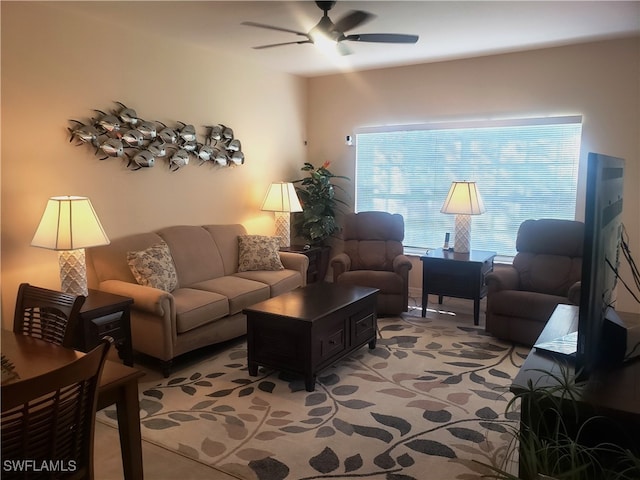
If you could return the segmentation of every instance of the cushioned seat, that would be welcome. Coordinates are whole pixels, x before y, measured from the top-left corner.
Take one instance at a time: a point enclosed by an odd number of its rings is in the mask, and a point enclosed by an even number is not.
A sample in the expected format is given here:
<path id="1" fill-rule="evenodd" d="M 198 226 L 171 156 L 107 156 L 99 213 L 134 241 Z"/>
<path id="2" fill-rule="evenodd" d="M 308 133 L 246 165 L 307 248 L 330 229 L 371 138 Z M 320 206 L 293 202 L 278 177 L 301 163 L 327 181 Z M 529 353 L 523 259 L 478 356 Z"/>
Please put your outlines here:
<path id="1" fill-rule="evenodd" d="M 487 275 L 486 281 L 488 286 L 486 316 L 486 331 L 498 337 L 527 345 L 533 345 L 539 336 L 551 315 L 558 304 L 579 303 L 584 229 L 584 223 L 577 221 L 550 219 L 527 220 L 521 224 L 517 236 L 516 245 L 517 253 L 511 265 L 496 265 L 494 271 Z"/>
<path id="2" fill-rule="evenodd" d="M 178 333 L 183 333 L 211 322 L 212 321 L 229 315 L 229 303 L 227 298 L 223 295 L 198 289 L 186 288 L 182 288 L 172 291 L 176 312 L 176 329 Z"/>
<path id="3" fill-rule="evenodd" d="M 213 292 L 227 297 L 229 304 L 229 313 L 233 315 L 254 304 L 268 299 L 270 294 L 270 290 L 268 286 L 262 283 L 238 277 L 234 275 L 231 275 L 208 280 L 191 285 L 190 288 L 205 290 L 209 292 Z"/>
<path id="4" fill-rule="evenodd" d="M 384 212 L 370 211 L 346 215 L 343 233 L 344 251 L 333 258 L 331 262 L 334 282 L 378 288 L 377 307 L 378 314 L 395 315 L 408 310 L 408 273 L 412 266 L 410 259 L 403 254 L 404 222 L 402 215 Z"/>

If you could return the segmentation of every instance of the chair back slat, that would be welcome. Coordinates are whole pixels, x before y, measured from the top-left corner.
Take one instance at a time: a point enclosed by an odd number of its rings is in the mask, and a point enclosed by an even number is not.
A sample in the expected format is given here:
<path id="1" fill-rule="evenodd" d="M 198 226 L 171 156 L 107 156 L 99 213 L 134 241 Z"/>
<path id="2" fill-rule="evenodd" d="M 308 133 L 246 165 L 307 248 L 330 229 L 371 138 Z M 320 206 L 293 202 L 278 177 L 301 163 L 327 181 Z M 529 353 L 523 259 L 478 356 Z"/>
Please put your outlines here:
<path id="1" fill-rule="evenodd" d="M 54 476 L 47 472 L 43 478 L 69 479 L 93 478 L 92 460 L 98 383 L 111 340 L 107 338 L 96 348 L 66 366 L 36 377 L 12 383 L 2 387 L 1 450 L 3 461 L 33 460 L 37 463 L 45 461 L 59 462 Z M 15 471 L 3 471 L 3 479 L 28 479 L 39 478 L 36 472 Z"/>
<path id="2" fill-rule="evenodd" d="M 52 343 L 70 348 L 74 342 L 75 328 L 78 322 L 79 312 L 86 298 L 82 295 L 78 296 L 34 286 L 24 283 L 19 286 L 14 319 L 14 332 L 34 337 Z"/>

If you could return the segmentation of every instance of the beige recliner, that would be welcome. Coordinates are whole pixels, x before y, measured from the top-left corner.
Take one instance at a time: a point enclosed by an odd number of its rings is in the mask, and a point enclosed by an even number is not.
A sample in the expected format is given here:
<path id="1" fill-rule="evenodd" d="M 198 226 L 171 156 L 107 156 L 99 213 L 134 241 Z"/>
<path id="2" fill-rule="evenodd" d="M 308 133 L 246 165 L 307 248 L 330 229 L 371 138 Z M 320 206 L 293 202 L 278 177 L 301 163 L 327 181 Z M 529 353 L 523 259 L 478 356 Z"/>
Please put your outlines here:
<path id="1" fill-rule="evenodd" d="M 344 252 L 337 255 L 331 261 L 334 282 L 339 283 L 371 287 L 379 289 L 377 297 L 377 314 L 394 315 L 408 310 L 408 273 L 412 266 L 410 259 L 403 254 L 404 222 L 402 215 L 376 211 L 369 212 L 351 213 L 346 216 L 343 232 Z"/>
<path id="2" fill-rule="evenodd" d="M 486 311 L 486 331 L 498 337 L 527 345 L 533 345 L 541 333 L 551 315 L 558 304 L 579 304 L 583 249 L 584 223 L 577 221 L 554 219 L 525 220 L 519 228 L 516 243 L 517 253 L 511 265 L 498 265 L 486 278 L 488 289 Z"/>

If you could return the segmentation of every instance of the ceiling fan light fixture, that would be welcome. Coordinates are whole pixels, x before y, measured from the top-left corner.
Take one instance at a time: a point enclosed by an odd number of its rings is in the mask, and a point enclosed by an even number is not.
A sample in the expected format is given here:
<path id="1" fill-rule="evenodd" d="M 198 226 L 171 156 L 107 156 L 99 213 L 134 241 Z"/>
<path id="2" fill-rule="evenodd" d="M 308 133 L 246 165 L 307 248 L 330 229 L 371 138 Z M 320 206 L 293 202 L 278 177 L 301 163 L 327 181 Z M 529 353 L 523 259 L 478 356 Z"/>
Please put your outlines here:
<path id="1" fill-rule="evenodd" d="M 332 38 L 323 32 L 313 32 L 313 30 L 310 34 L 311 39 L 314 45 L 320 50 L 324 52 L 336 52 L 337 43 L 337 39 Z"/>
<path id="2" fill-rule="evenodd" d="M 327 54 L 344 56 L 352 53 L 350 49 L 345 45 L 345 41 L 402 44 L 415 43 L 419 40 L 417 35 L 386 33 L 353 34 L 345 35 L 346 32 L 373 19 L 375 15 L 363 11 L 355 10 L 346 14 L 335 23 L 328 17 L 328 12 L 335 5 L 336 1 L 316 1 L 317 6 L 323 11 L 323 16 L 315 26 L 307 33 L 295 30 L 253 22 L 241 22 L 245 25 L 291 33 L 305 38 L 305 40 L 294 41 L 257 46 L 252 48 L 261 49 L 296 44 L 312 43 L 322 52 Z"/>

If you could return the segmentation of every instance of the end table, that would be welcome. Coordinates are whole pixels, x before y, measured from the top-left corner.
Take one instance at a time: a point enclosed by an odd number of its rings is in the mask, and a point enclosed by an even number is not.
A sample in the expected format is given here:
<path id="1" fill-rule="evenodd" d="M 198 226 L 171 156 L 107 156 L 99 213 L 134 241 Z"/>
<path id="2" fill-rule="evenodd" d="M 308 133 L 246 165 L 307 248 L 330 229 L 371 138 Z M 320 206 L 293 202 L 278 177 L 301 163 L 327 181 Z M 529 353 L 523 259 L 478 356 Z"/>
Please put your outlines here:
<path id="1" fill-rule="evenodd" d="M 325 281 L 329 259 L 330 250 L 330 246 L 313 246 L 306 249 L 301 245 L 292 245 L 289 247 L 281 247 L 279 251 L 286 252 L 301 253 L 309 258 L 309 264 L 307 272 L 307 284 Z"/>
<path id="2" fill-rule="evenodd" d="M 130 307 L 133 302 L 131 298 L 91 289 L 79 314 L 79 323 L 76 328 L 76 339 L 75 346 L 80 350 L 86 352 L 97 346 L 101 339 L 106 336 L 111 336 L 114 340 L 119 356 L 125 365 L 133 367 L 133 353 L 130 326 Z"/>
<path id="3" fill-rule="evenodd" d="M 443 296 L 472 299 L 474 300 L 474 325 L 479 325 L 479 306 L 481 298 L 486 297 L 487 289 L 485 279 L 486 275 L 493 270 L 493 261 L 497 252 L 474 250 L 468 253 L 456 253 L 439 248 L 428 252 L 420 257 L 423 269 L 422 282 L 422 317 L 425 317 L 429 293 L 439 295 L 439 304 L 442 304 Z"/>

